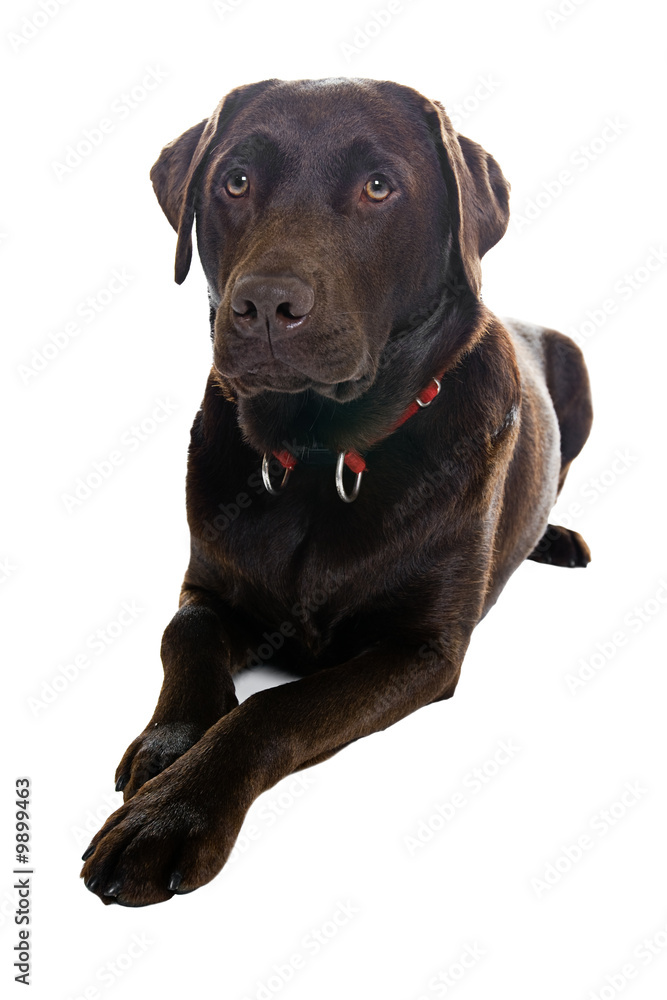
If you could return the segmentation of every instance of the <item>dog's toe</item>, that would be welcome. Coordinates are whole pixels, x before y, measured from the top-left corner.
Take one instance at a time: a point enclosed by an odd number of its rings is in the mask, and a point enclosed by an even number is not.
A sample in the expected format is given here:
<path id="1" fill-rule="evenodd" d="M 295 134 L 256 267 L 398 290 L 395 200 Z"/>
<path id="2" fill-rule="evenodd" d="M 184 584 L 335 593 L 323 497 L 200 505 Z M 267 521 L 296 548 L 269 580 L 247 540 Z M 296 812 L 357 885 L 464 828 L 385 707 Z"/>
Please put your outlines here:
<path id="1" fill-rule="evenodd" d="M 190 760 L 188 755 L 144 785 L 133 797 L 110 816 L 84 853 L 85 861 L 81 872 L 86 888 L 98 896 L 105 905 L 142 906 L 165 901 L 177 894 L 187 893 L 207 883 L 219 872 L 230 853 L 241 826 L 247 805 L 245 797 L 236 792 L 234 780 L 225 786 L 217 770 L 208 778 L 205 764 L 198 759 Z M 212 787 L 220 794 L 211 794 Z"/>
<path id="2" fill-rule="evenodd" d="M 126 802 L 133 797 L 146 782 L 159 774 L 176 761 L 194 745 L 205 731 L 205 727 L 187 723 L 164 723 L 150 725 L 130 744 L 116 770 L 116 791 L 122 791 Z"/>

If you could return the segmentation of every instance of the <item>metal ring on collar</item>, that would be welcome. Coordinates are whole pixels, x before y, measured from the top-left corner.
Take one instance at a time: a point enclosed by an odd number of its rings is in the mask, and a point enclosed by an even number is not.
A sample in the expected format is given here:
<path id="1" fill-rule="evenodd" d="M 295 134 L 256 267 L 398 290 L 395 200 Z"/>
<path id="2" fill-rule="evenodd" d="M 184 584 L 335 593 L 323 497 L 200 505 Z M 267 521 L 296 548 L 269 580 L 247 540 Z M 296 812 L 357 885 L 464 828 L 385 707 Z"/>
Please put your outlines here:
<path id="1" fill-rule="evenodd" d="M 290 475 L 290 469 L 286 468 L 279 487 L 277 488 L 273 487 L 270 477 L 269 462 L 269 457 L 267 453 L 265 453 L 262 462 L 262 475 L 263 483 L 268 493 L 272 495 L 278 495 L 284 488 Z"/>
<path id="2" fill-rule="evenodd" d="M 436 383 L 437 389 L 435 396 L 431 399 L 426 402 L 422 402 L 418 396 L 415 400 L 419 407 L 424 408 L 430 405 L 440 392 L 441 386 L 441 381 L 434 377 L 433 380 Z"/>
<path id="3" fill-rule="evenodd" d="M 353 502 L 357 497 L 359 492 L 363 471 L 356 474 L 356 480 L 351 492 L 349 494 L 346 492 L 343 480 L 343 475 L 346 453 L 341 451 L 338 456 L 335 475 L 336 487 L 339 496 L 344 502 L 349 503 Z"/>

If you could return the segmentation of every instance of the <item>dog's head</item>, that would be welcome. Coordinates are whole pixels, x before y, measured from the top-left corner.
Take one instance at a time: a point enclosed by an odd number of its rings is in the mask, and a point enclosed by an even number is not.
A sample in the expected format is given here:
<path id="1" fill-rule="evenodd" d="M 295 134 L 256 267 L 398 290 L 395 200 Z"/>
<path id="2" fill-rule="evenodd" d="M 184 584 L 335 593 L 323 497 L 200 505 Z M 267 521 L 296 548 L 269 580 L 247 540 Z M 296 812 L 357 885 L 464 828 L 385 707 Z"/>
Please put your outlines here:
<path id="1" fill-rule="evenodd" d="M 387 82 L 341 79 L 287 82 L 272 80 L 238 88 L 225 97 L 211 115 L 165 147 L 150 174 L 160 205 L 178 234 L 175 281 L 183 282 L 192 260 L 192 226 L 196 218 L 197 241 L 214 311 L 214 365 L 239 398 L 264 392 L 297 393 L 309 389 L 340 402 L 356 398 L 374 381 L 387 342 L 417 326 L 443 297 L 479 299 L 481 256 L 503 236 L 508 222 L 508 186 L 496 161 L 477 144 L 456 133 L 442 106 L 403 86 Z"/>

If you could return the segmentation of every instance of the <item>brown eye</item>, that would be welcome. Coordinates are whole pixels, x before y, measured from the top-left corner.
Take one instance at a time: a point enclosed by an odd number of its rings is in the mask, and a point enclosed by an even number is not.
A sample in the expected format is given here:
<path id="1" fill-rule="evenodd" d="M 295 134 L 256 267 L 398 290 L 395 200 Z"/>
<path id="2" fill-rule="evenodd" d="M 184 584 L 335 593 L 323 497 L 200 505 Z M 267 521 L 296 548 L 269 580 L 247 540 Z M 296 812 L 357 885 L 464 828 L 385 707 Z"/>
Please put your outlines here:
<path id="1" fill-rule="evenodd" d="M 364 187 L 364 192 L 369 199 L 376 202 L 383 201 L 391 194 L 392 190 L 387 181 L 381 177 L 374 177 L 367 181 Z"/>
<path id="2" fill-rule="evenodd" d="M 249 187 L 249 181 L 247 175 L 241 171 L 237 171 L 229 176 L 225 183 L 225 188 L 228 194 L 232 197 L 239 198 L 244 196 L 248 193 Z"/>

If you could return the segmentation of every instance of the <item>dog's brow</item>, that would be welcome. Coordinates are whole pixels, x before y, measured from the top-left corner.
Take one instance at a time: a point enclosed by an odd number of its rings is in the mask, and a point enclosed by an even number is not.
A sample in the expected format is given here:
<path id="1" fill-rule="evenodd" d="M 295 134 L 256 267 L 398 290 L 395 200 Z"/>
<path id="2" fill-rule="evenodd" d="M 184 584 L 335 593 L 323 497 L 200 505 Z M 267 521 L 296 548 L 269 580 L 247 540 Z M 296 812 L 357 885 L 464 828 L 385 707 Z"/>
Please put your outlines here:
<path id="1" fill-rule="evenodd" d="M 340 155 L 346 165 L 371 169 L 383 163 L 396 164 L 396 157 L 392 156 L 387 149 L 366 138 L 357 138 L 341 151 Z"/>
<path id="2" fill-rule="evenodd" d="M 223 144 L 216 151 L 223 160 L 236 159 L 255 162 L 259 160 L 266 160 L 274 157 L 281 152 L 279 145 L 269 134 L 258 132 L 246 136 L 227 149 Z"/>

